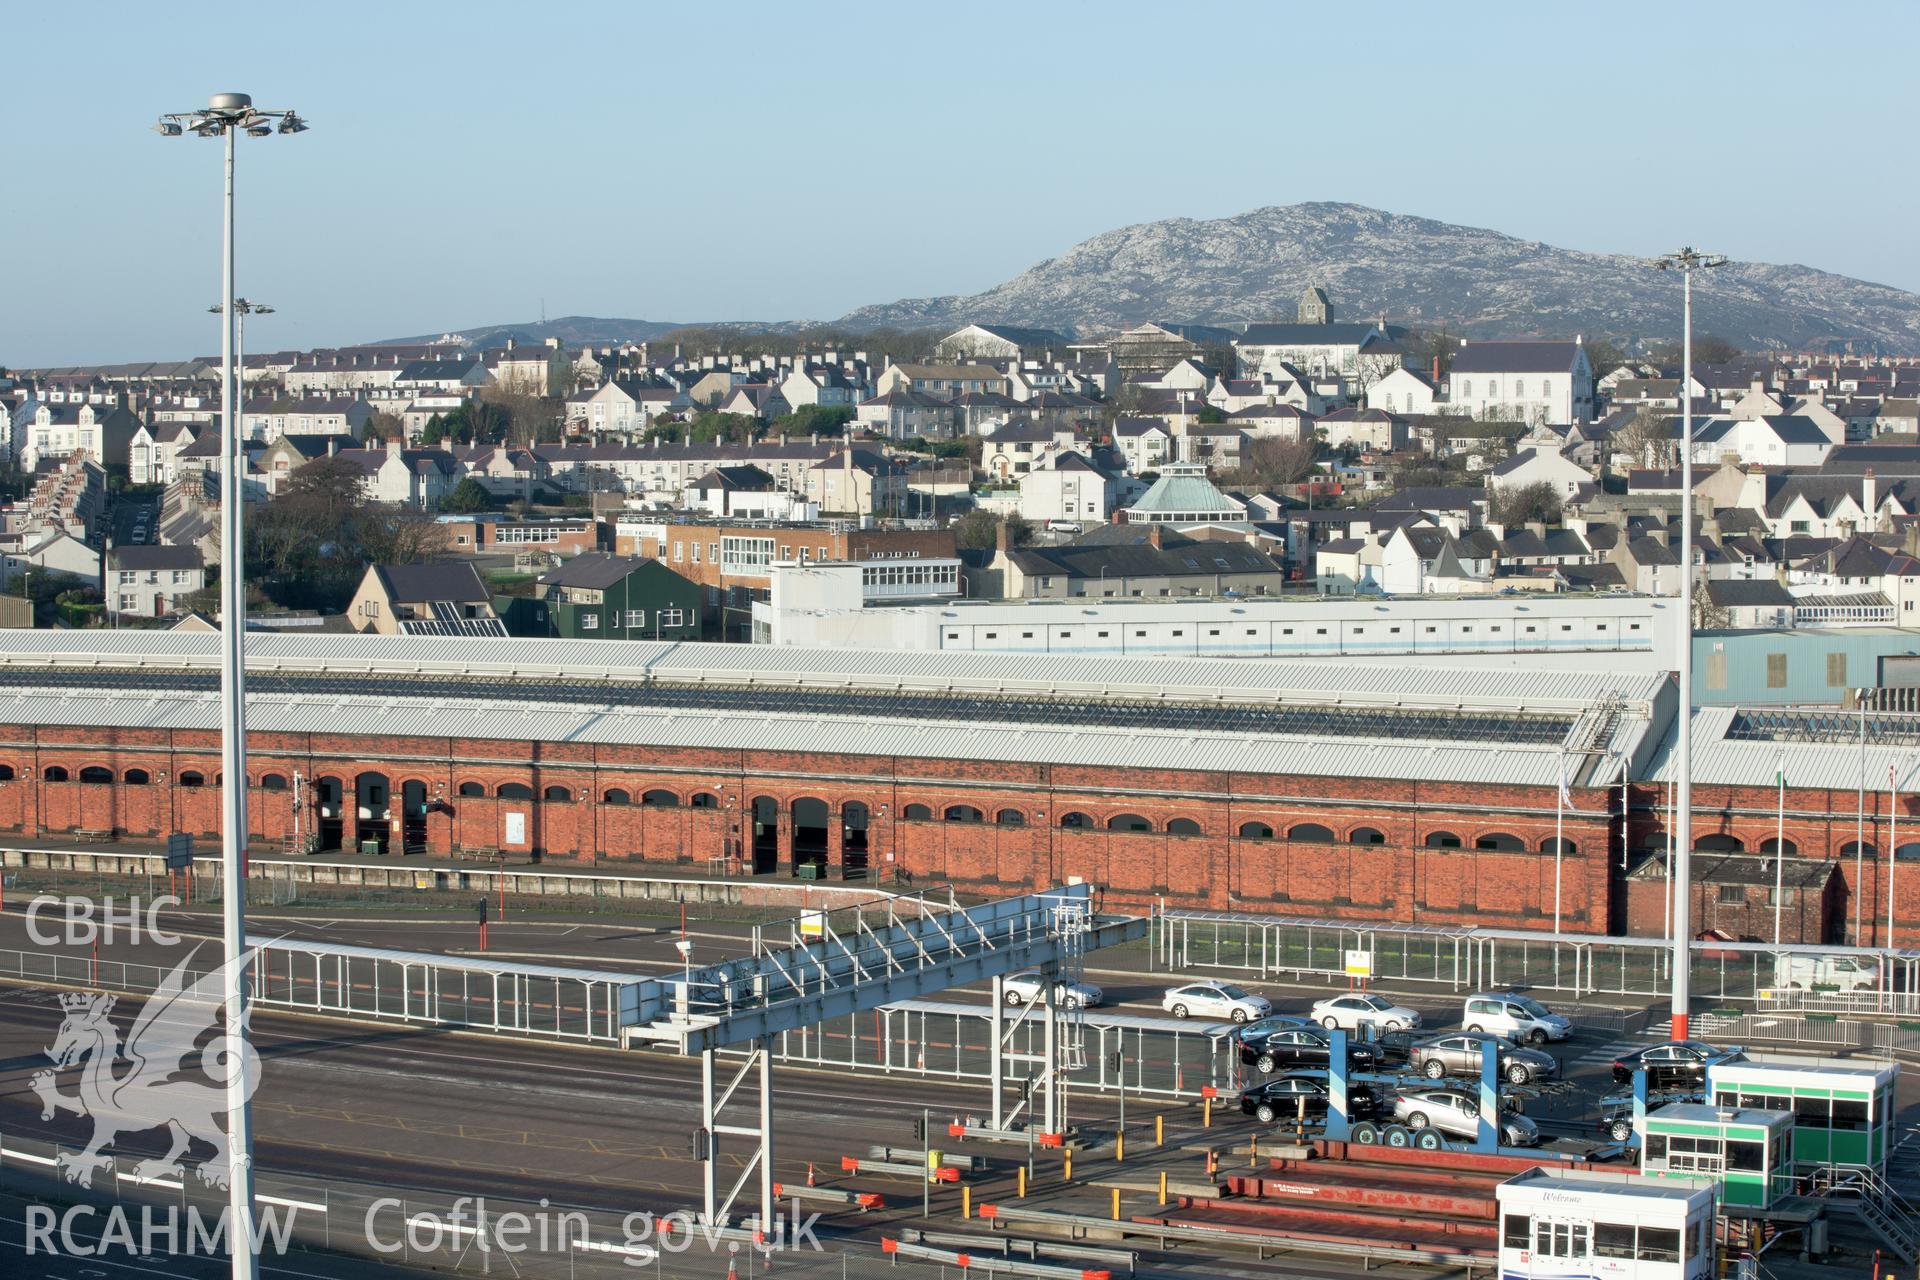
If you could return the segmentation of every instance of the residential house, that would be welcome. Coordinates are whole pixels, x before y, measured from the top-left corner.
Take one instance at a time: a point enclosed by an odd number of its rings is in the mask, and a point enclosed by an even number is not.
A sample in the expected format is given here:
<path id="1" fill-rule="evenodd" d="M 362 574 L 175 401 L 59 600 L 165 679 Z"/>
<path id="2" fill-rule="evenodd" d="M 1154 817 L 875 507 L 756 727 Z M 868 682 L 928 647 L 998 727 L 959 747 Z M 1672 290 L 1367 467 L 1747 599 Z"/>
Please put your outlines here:
<path id="1" fill-rule="evenodd" d="M 364 491 L 371 500 L 426 510 L 437 508 L 439 500 L 455 487 L 462 476 L 461 462 L 450 452 L 443 449 L 407 449 L 397 440 L 380 449 L 340 449 L 332 455 L 343 463 L 356 467 L 362 472 Z"/>
<path id="2" fill-rule="evenodd" d="M 932 395 L 905 389 L 896 389 L 882 392 L 862 402 L 856 410 L 856 420 L 861 427 L 889 439 L 930 438 L 951 438 L 955 433 L 955 411 L 949 403 Z"/>
<path id="3" fill-rule="evenodd" d="M 719 412 L 752 417 L 767 422 L 791 413 L 792 409 L 776 384 L 757 382 L 737 383 L 720 403 Z"/>
<path id="4" fill-rule="evenodd" d="M 531 500 L 536 490 L 545 486 L 551 475 L 550 465 L 536 450 L 509 445 L 482 445 L 470 447 L 457 455 L 460 478 L 472 478 L 496 498 Z"/>
<path id="5" fill-rule="evenodd" d="M 861 398 L 861 389 L 839 365 L 809 363 L 793 367 L 778 383 L 780 394 L 793 411 L 812 406 L 825 408 L 854 407 Z"/>
<path id="6" fill-rule="evenodd" d="M 1388 413 L 1412 416 L 1434 413 L 1438 394 L 1435 385 L 1426 377 L 1403 366 L 1389 371 L 1366 388 L 1364 402 L 1366 408 L 1383 410 Z"/>
<path id="7" fill-rule="evenodd" d="M 1397 452 L 1406 449 L 1410 440 L 1408 424 L 1404 418 L 1376 408 L 1359 409 L 1348 407 L 1322 415 L 1311 423 L 1315 432 L 1333 448 L 1351 447 L 1364 452 Z"/>
<path id="8" fill-rule="evenodd" d="M 472 563 L 462 560 L 405 565 L 370 565 L 347 609 L 348 617 L 361 632 L 384 635 L 503 636 L 507 633 L 494 610 L 487 588 Z"/>
<path id="9" fill-rule="evenodd" d="M 1003 528 L 993 556 L 966 580 L 970 596 L 1015 599 L 1222 597 L 1279 595 L 1287 582 L 1283 564 L 1247 543 L 1203 541 L 1183 536 L 1162 524 L 1102 526 L 1065 545 L 1011 548 Z"/>
<path id="10" fill-rule="evenodd" d="M 908 494 L 905 467 L 876 449 L 856 445 L 836 448 L 832 454 L 816 463 L 805 473 L 803 490 L 807 498 L 822 512 L 844 515 L 874 515 L 883 512 L 899 512 L 905 509 Z"/>
<path id="11" fill-rule="evenodd" d="M 165 485 L 171 483 L 178 473 L 177 456 L 180 450 L 194 441 L 201 430 L 216 430 L 212 428 L 197 428 L 194 423 L 185 421 L 143 423 L 135 432 L 129 443 L 129 483 L 133 485 Z"/>
<path id="12" fill-rule="evenodd" d="M 557 638 L 665 641 L 698 641 L 701 637 L 703 589 L 656 559 L 586 551 L 541 575 L 537 581 L 538 599 L 516 601 L 509 613 L 509 629 L 515 634 L 543 635 Z"/>
<path id="13" fill-rule="evenodd" d="M 1007 376 L 990 366 L 981 364 L 893 364 L 883 371 L 875 381 L 876 394 L 882 396 L 895 391 L 908 391 L 945 400 L 970 392 L 991 392 L 1007 395 L 1010 389 Z"/>
<path id="14" fill-rule="evenodd" d="M 268 444 L 284 435 L 339 435 L 359 441 L 375 411 L 363 395 L 344 396 L 313 396 L 292 400 L 259 395 L 242 405 L 241 434 L 247 439 Z"/>
<path id="15" fill-rule="evenodd" d="M 19 453 L 22 471 L 37 471 L 44 462 L 68 457 L 77 451 L 104 468 L 128 466 L 131 441 L 142 424 L 132 412 L 118 405 L 38 402 Z"/>
<path id="16" fill-rule="evenodd" d="M 1124 459 L 1129 472 L 1136 475 L 1155 471 L 1174 454 L 1174 432 L 1165 420 L 1157 417 L 1124 416 L 1116 418 L 1114 426 L 1114 446 Z"/>
<path id="17" fill-rule="evenodd" d="M 183 601 L 205 587 L 205 569 L 200 549 L 191 545 L 126 544 L 112 548 L 108 555 L 105 595 L 110 610 L 119 616 L 159 618 L 181 613 L 186 607 Z"/>
<path id="18" fill-rule="evenodd" d="M 1018 510 L 1021 516 L 1032 522 L 1081 526 L 1106 524 L 1114 508 L 1116 496 L 1115 480 L 1079 452 L 1069 451 L 1047 456 L 1042 465 L 1018 475 L 1016 481 L 1019 492 Z"/>
<path id="19" fill-rule="evenodd" d="M 1594 485 L 1594 477 L 1584 468 L 1570 461 L 1559 450 L 1543 447 L 1520 450 L 1494 468 L 1488 475 L 1489 486 L 1496 490 L 1512 491 L 1537 484 L 1546 484 L 1563 500 L 1573 498 Z"/>

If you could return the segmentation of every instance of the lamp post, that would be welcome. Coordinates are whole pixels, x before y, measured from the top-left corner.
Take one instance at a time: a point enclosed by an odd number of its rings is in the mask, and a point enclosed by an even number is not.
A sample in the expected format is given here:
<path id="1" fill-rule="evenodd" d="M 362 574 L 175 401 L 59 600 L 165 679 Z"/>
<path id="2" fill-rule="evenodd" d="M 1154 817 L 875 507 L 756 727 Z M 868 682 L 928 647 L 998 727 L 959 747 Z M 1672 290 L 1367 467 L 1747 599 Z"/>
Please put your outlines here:
<path id="1" fill-rule="evenodd" d="M 273 314 L 276 309 L 270 305 L 254 303 L 244 298 L 234 299 L 235 325 L 234 364 L 238 372 L 238 381 L 241 403 L 240 411 L 243 417 L 246 391 L 244 356 L 244 329 L 246 317 L 250 314 Z M 224 307 L 218 303 L 207 309 L 211 314 L 223 314 Z"/>
<path id="2" fill-rule="evenodd" d="M 244 896 L 246 815 L 244 684 L 243 493 L 241 482 L 235 380 L 235 329 L 238 306 L 222 311 L 222 513 L 221 649 L 222 811 L 223 955 L 228 974 L 224 999 L 227 1036 L 233 1041 L 226 1081 L 229 1160 L 229 1217 L 227 1233 L 233 1280 L 254 1280 L 256 1274 L 251 1122 L 248 1097 L 247 976 L 239 961 L 245 948 Z M 235 301 L 234 141 L 241 131 L 252 137 L 302 132 L 308 127 L 294 111 L 258 111 L 246 93 L 214 94 L 205 110 L 162 115 L 154 127 L 164 137 L 178 137 L 187 132 L 224 141 L 222 301 Z"/>
<path id="3" fill-rule="evenodd" d="M 1689 246 L 1653 260 L 1657 269 L 1681 271 L 1683 280 L 1683 342 L 1681 466 L 1680 569 L 1677 591 L 1678 673 L 1676 776 L 1672 935 L 1674 966 L 1672 982 L 1672 1039 L 1687 1039 L 1690 977 L 1691 727 L 1692 695 L 1693 580 L 1692 513 L 1691 281 L 1694 271 L 1715 268 L 1728 261 L 1724 256 L 1703 253 Z"/>

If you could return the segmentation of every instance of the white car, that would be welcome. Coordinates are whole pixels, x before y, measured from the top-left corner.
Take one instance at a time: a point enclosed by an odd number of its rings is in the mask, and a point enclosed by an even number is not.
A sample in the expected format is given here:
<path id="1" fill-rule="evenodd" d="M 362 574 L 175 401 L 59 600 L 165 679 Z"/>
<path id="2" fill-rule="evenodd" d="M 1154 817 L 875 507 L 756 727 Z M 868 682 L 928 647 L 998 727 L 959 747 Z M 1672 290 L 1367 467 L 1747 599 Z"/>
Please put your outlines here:
<path id="1" fill-rule="evenodd" d="M 1009 975 L 1004 981 L 1003 998 L 1008 1006 L 1017 1007 L 1044 999 L 1044 977 L 1038 970 L 1026 970 Z M 1103 1002 L 1104 993 L 1100 987 L 1084 982 L 1068 982 L 1063 979 L 1056 979 L 1054 985 L 1056 1003 L 1068 1009 L 1097 1007 Z"/>
<path id="2" fill-rule="evenodd" d="M 1169 989 L 1163 997 L 1162 1006 L 1176 1018 L 1183 1019 L 1191 1017 L 1226 1019 L 1236 1023 L 1244 1023 L 1271 1015 L 1274 1010 L 1270 1001 L 1231 984 L 1215 983 L 1195 983 Z"/>
<path id="3" fill-rule="evenodd" d="M 1311 1007 L 1311 1016 L 1325 1028 L 1339 1027 L 1351 1032 L 1367 1026 L 1379 1031 L 1417 1030 L 1423 1025 L 1420 1012 L 1369 993 L 1351 993 L 1322 999 Z"/>
<path id="4" fill-rule="evenodd" d="M 1392 1110 L 1393 1118 L 1415 1130 L 1430 1127 L 1452 1136 L 1471 1139 L 1477 1137 L 1481 1105 L 1477 1096 L 1460 1090 L 1444 1089 L 1404 1090 L 1395 1101 Z M 1530 1147 L 1541 1144 L 1541 1132 L 1529 1117 L 1510 1111 L 1503 1111 L 1500 1117 L 1500 1144 L 1509 1147 Z"/>

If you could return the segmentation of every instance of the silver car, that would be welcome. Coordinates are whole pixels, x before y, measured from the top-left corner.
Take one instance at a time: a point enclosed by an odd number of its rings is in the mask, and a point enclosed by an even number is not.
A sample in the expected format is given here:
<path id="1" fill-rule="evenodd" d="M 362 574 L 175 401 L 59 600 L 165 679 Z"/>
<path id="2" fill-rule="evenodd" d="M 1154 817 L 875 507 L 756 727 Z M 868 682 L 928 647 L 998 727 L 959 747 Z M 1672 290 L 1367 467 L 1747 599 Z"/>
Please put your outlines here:
<path id="1" fill-rule="evenodd" d="M 1044 999 L 1045 980 L 1038 970 L 1024 970 L 1008 976 L 1003 984 L 1003 999 L 1008 1006 L 1017 1007 Z M 1063 978 L 1054 981 L 1055 1000 L 1059 1006 L 1069 1009 L 1098 1007 L 1103 1001 L 1105 993 L 1097 986 L 1084 982 L 1069 982 Z"/>
<path id="2" fill-rule="evenodd" d="M 1406 1090 L 1396 1098 L 1393 1108 L 1394 1119 L 1416 1130 L 1430 1127 L 1453 1136 L 1471 1139 L 1477 1137 L 1480 1109 L 1479 1099 L 1476 1095 L 1453 1089 Z M 1527 1147 L 1540 1145 L 1542 1137 L 1537 1125 L 1528 1117 L 1512 1112 L 1502 1112 L 1499 1123 L 1501 1146 Z"/>
<path id="3" fill-rule="evenodd" d="M 1491 1033 L 1461 1031 L 1432 1036 L 1414 1044 L 1409 1051 L 1409 1066 L 1434 1080 L 1449 1076 L 1477 1078 L 1481 1070 L 1483 1046 L 1491 1044 L 1497 1048 L 1500 1075 L 1510 1084 L 1522 1085 L 1556 1076 L 1559 1068 L 1556 1060 L 1547 1052 L 1517 1045 Z"/>

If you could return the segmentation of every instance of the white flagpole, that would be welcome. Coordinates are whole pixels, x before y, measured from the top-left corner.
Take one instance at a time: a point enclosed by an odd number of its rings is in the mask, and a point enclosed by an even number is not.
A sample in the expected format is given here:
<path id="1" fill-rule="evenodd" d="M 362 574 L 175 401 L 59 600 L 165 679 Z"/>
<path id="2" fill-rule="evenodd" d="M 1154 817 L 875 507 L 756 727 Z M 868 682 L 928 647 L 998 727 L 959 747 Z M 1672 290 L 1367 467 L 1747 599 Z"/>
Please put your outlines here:
<path id="1" fill-rule="evenodd" d="M 1778 763 L 1777 772 L 1778 793 L 1776 827 L 1776 876 L 1774 898 L 1774 942 L 1777 947 L 1782 943 L 1782 935 L 1785 843 L 1784 836 L 1784 798 L 1785 794 L 1784 757 L 1782 752 Z"/>
<path id="2" fill-rule="evenodd" d="M 1670 937 L 1672 932 L 1673 899 L 1675 890 L 1674 869 L 1675 796 L 1676 792 L 1674 782 L 1670 779 L 1667 789 L 1667 819 L 1665 833 L 1664 865 L 1665 885 L 1662 937 Z"/>
<path id="3" fill-rule="evenodd" d="M 1889 843 L 1887 858 L 1887 926 L 1882 945 L 1890 951 L 1894 945 L 1894 873 L 1897 860 L 1898 783 L 1894 767 L 1890 766 L 1889 775 L 1890 788 Z"/>
<path id="4" fill-rule="evenodd" d="M 1564 747 L 1560 756 L 1558 785 L 1556 793 L 1556 819 L 1554 893 L 1554 931 L 1557 936 L 1561 932 L 1562 886 L 1564 811 L 1567 787 Z"/>

